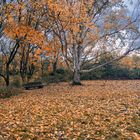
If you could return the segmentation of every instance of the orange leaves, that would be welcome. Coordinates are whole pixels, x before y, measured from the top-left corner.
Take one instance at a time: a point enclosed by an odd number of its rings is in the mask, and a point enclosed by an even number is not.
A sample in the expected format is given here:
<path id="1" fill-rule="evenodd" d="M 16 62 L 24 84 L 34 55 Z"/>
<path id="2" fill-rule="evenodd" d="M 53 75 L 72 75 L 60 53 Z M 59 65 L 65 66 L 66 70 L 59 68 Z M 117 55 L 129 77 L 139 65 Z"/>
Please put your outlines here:
<path id="1" fill-rule="evenodd" d="M 43 45 L 41 49 L 43 50 L 41 51 L 47 51 L 49 53 L 51 50 L 51 46 L 49 45 Z"/>
<path id="2" fill-rule="evenodd" d="M 37 1 L 35 4 L 32 0 L 27 3 L 23 2 L 15 2 L 8 4 L 6 4 L 3 8 L 4 13 L 3 14 L 5 18 L 4 20 L 5 26 L 4 33 L 9 37 L 12 39 L 18 39 L 24 42 L 37 45 L 41 47 L 42 46 L 45 44 L 46 40 L 45 36 L 43 35 L 45 34 L 40 31 L 39 30 L 41 29 L 36 30 L 35 26 L 37 21 L 36 22 L 36 18 L 31 14 L 27 12 L 29 4 L 31 4 L 30 6 L 34 8 L 34 4 L 36 7 Z M 39 2 L 38 4 L 40 4 Z"/>
<path id="3" fill-rule="evenodd" d="M 63 0 L 64 1 L 50 1 L 52 0 L 48 1 L 48 10 L 49 8 L 48 12 L 50 12 L 52 20 L 56 20 L 56 23 L 58 19 L 59 20 L 63 26 L 64 30 L 73 30 L 75 32 L 79 32 L 79 25 L 82 24 L 88 23 L 90 22 L 90 18 L 88 18 L 87 10 L 89 5 L 90 5 L 91 1 L 88 1 L 88 3 L 81 1 L 71 2 Z"/>
<path id="4" fill-rule="evenodd" d="M 3 14 L 3 18 L 7 19 L 10 15 L 11 16 L 15 18 L 17 16 L 21 16 L 21 14 L 24 10 L 25 12 L 25 3 L 23 2 L 18 2 L 18 4 L 14 2 L 10 2 L 12 3 L 9 3 L 5 5 L 2 7 L 2 11 L 1 11 Z"/>
<path id="5" fill-rule="evenodd" d="M 45 38 L 43 33 L 35 30 L 36 29 L 34 29 L 30 27 L 25 25 L 20 25 L 19 23 L 19 25 L 11 23 L 11 25 L 9 22 L 8 26 L 7 24 L 4 30 L 4 33 L 9 37 L 13 39 L 20 39 L 25 42 L 27 42 L 31 44 L 35 44 L 41 47 L 42 46 L 43 46 L 45 42 Z"/>
<path id="6" fill-rule="evenodd" d="M 29 2 L 28 2 L 32 7 L 34 10 L 41 10 L 45 4 L 46 3 L 41 2 L 43 1 L 37 0 L 29 0 Z"/>
<path id="7" fill-rule="evenodd" d="M 9 24 L 14 24 L 14 20 L 12 16 L 10 14 L 8 17 L 7 15 L 7 20 Z"/>
<path id="8" fill-rule="evenodd" d="M 85 26 L 91 29 L 97 28 L 95 24 L 92 22 L 88 22 L 90 23 L 86 23 Z"/>
<path id="9" fill-rule="evenodd" d="M 94 34 L 91 32 L 88 33 L 88 38 L 92 40 L 93 42 L 99 40 L 100 38 L 99 34 L 99 30 L 96 26 L 94 29 Z"/>
<path id="10" fill-rule="evenodd" d="M 140 60 L 138 56 L 136 55 L 134 55 L 131 57 L 128 56 L 124 58 L 120 61 L 120 64 L 124 67 L 131 69 L 133 69 L 138 68 L 136 69 L 140 68 Z"/>
<path id="11" fill-rule="evenodd" d="M 26 36 L 28 31 L 28 27 L 21 25 L 19 26 L 17 26 L 15 30 L 15 35 L 16 33 L 17 38 L 21 38 Z"/>
<path id="12" fill-rule="evenodd" d="M 41 52 L 41 50 L 39 49 L 36 50 L 36 55 L 39 55 Z"/>
<path id="13" fill-rule="evenodd" d="M 9 17 L 6 22 L 5 30 L 4 31 L 6 35 L 13 39 L 24 39 L 24 41 L 33 44 L 34 44 L 44 48 L 43 49 L 49 52 L 51 49 L 43 46 L 47 43 L 46 42 L 44 35 L 41 31 L 44 31 L 44 28 L 46 29 L 49 26 L 50 29 L 62 28 L 62 30 L 67 31 L 75 38 L 72 39 L 76 38 L 76 34 L 82 32 L 80 28 L 81 25 L 93 29 L 94 27 L 90 20 L 91 20 L 88 14 L 89 7 L 90 7 L 90 9 L 93 4 L 93 0 L 84 1 L 76 1 L 72 2 L 63 0 L 62 1 L 44 0 L 29 0 L 27 3 L 23 1 L 18 3 L 12 3 L 11 5 L 7 5 L 7 9 L 5 11 L 9 8 L 9 11 L 13 11 L 12 13 L 8 13 Z M 49 21 L 49 22 L 45 21 L 45 18 L 42 18 L 43 15 L 47 16 Z M 60 45 L 56 45 L 55 48 L 60 48 Z M 37 24 L 37 26 L 39 31 L 35 30 Z M 46 6 L 48 11 L 45 10 Z M 30 11 L 32 12 L 28 13 L 28 10 Z M 42 25 L 45 25 L 45 27 L 42 27 Z"/>
<path id="14" fill-rule="evenodd" d="M 35 30 L 31 28 L 27 34 L 27 39 L 31 44 L 35 44 L 41 47 L 45 44 L 45 37 L 43 33 Z"/>

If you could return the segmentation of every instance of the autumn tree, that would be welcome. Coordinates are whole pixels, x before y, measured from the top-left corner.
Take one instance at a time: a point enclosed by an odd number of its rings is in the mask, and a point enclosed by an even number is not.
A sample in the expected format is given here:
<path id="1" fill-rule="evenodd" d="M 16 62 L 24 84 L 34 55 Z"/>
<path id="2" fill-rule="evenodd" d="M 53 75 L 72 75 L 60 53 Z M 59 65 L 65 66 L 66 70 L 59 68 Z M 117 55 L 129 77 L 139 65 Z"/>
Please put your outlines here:
<path id="1" fill-rule="evenodd" d="M 32 8 L 32 12 L 29 13 L 29 11 L 31 7 L 29 7 L 29 3 L 26 4 L 21 1 L 22 2 L 11 2 L 5 5 L 1 8 L 1 19 L 3 22 L 4 29 L 3 30 L 4 35 L 3 36 L 7 37 L 13 40 L 15 44 L 16 45 L 12 46 L 12 50 L 10 51 L 9 58 L 7 62 L 6 70 L 7 80 L 6 84 L 8 87 L 9 83 L 9 66 L 14 59 L 20 47 L 22 57 L 25 57 L 28 62 L 28 60 L 27 59 L 29 55 L 28 51 L 26 54 L 22 54 L 25 47 L 26 49 L 30 48 L 30 44 L 34 45 L 36 49 L 33 51 L 36 51 L 42 47 L 44 47 L 46 44 L 46 39 L 43 33 L 38 28 L 38 24 L 39 16 L 38 18 L 36 14 L 37 20 L 33 19 L 33 13 L 35 16 L 35 7 L 34 10 Z M 23 69 L 23 63 L 22 63 L 25 59 L 20 63 L 22 71 Z M 25 65 L 24 66 L 25 68 Z"/>
<path id="2" fill-rule="evenodd" d="M 131 20 L 131 18 L 127 16 L 125 7 L 122 1 L 113 1 L 115 0 L 109 1 L 108 0 L 102 1 L 101 0 L 95 1 L 75 1 L 49 1 L 43 1 L 45 6 L 47 4 L 47 10 L 46 14 L 48 18 L 42 23 L 42 27 L 47 30 L 45 27 L 45 23 L 49 24 L 51 29 L 52 34 L 55 34 L 58 38 L 61 44 L 61 50 L 66 64 L 71 71 L 73 71 L 73 84 L 80 84 L 80 72 L 88 72 L 95 69 L 95 67 L 89 70 L 82 70 L 81 67 L 83 62 L 81 61 L 85 60 L 84 56 L 86 56 L 86 60 L 91 59 L 89 55 L 85 53 L 88 49 L 93 58 L 94 53 L 98 47 L 100 42 L 105 38 L 108 43 L 111 49 L 113 42 L 111 39 L 116 43 L 116 47 L 120 47 L 117 42 L 120 42 L 121 46 L 127 46 L 124 42 L 126 35 L 128 38 L 128 33 L 122 33 L 130 30 L 134 27 L 135 28 L 134 24 L 135 20 Z M 138 37 L 136 35 L 133 40 L 124 53 L 117 58 L 115 58 L 109 62 L 114 61 L 120 59 L 126 55 L 133 50 L 132 45 L 134 40 Z M 97 68 L 103 65 L 96 67 Z"/>
<path id="3" fill-rule="evenodd" d="M 9 42 L 8 45 L 2 42 L 1 41 L 0 47 L 2 55 L 2 58 L 3 64 L 2 64 L 4 69 L 4 73 L 1 71 L 0 75 L 3 79 L 4 77 L 5 82 L 8 87 L 9 84 L 10 72 L 9 67 L 10 69 L 10 65 L 14 58 L 16 54 L 19 47 L 19 42 L 13 43 Z M 6 48 L 7 47 L 9 48 Z"/>

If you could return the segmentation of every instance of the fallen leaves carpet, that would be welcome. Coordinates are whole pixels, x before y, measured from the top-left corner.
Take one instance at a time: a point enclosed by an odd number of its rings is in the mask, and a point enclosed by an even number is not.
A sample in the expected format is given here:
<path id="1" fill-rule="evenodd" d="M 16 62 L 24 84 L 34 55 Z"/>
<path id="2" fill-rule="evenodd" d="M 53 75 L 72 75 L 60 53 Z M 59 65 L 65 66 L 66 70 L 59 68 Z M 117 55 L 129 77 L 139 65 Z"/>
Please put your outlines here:
<path id="1" fill-rule="evenodd" d="M 42 89 L 38 89 L 26 91 L 22 94 L 6 99 L 0 99 L 0 140 L 139 140 L 140 136 L 140 81 L 126 81 L 116 81 L 101 81 L 95 80 L 97 81 L 83 81 L 83 86 L 72 86 L 67 83 L 50 84 Z"/>

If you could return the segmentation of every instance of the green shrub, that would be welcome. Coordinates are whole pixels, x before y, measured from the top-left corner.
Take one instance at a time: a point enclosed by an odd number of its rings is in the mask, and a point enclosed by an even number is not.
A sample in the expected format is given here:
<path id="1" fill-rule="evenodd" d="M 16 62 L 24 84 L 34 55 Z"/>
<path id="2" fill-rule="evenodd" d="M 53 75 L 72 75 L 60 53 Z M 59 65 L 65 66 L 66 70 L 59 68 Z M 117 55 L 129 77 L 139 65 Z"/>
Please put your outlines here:
<path id="1" fill-rule="evenodd" d="M 21 88 L 21 81 L 19 76 L 15 76 L 12 81 L 10 85 L 13 87 L 19 88 L 20 86 Z"/>
<path id="2" fill-rule="evenodd" d="M 10 87 L 1 87 L 0 90 L 0 98 L 10 98 L 12 96 L 19 95 L 17 94 L 21 93 L 21 89 Z"/>
<path id="3" fill-rule="evenodd" d="M 60 68 L 56 70 L 56 73 L 59 74 L 66 74 L 67 72 L 65 69 L 61 68 Z"/>
<path id="4" fill-rule="evenodd" d="M 50 83 L 54 83 L 63 82 L 67 82 L 68 80 L 68 75 L 57 74 L 57 72 L 55 75 L 49 74 L 45 79 L 44 77 L 45 82 Z"/>
<path id="5" fill-rule="evenodd" d="M 49 83 L 53 83 L 64 82 L 68 82 L 71 78 L 71 74 L 68 74 L 70 73 L 66 70 L 62 68 L 60 68 L 56 70 L 56 73 L 52 73 L 52 72 L 48 74 L 47 73 L 43 75 L 41 80 L 43 81 L 41 82 Z"/>

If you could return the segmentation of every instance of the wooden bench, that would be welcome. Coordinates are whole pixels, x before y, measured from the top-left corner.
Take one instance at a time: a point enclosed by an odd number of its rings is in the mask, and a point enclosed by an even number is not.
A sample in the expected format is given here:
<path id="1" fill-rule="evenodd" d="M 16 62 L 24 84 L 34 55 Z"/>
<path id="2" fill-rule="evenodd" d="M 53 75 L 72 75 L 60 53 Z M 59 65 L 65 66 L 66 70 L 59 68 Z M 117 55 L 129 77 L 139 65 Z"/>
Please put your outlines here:
<path id="1" fill-rule="evenodd" d="M 30 82 L 23 85 L 23 87 L 27 90 L 37 88 L 43 88 L 44 84 L 43 86 L 42 82 Z"/>

